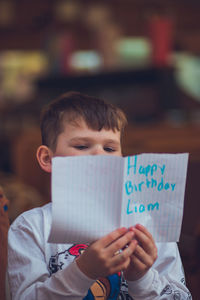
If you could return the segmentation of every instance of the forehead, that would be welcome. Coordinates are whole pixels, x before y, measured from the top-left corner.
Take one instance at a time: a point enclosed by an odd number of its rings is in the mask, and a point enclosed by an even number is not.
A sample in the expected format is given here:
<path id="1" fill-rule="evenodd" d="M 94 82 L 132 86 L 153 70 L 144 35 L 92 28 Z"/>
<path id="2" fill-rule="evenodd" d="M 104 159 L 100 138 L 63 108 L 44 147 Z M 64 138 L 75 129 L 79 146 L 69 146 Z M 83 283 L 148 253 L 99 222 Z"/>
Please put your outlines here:
<path id="1" fill-rule="evenodd" d="M 118 141 L 120 141 L 120 131 L 116 130 L 102 128 L 101 131 L 90 128 L 82 118 L 80 118 L 75 120 L 68 122 L 70 121 L 65 121 L 63 124 L 63 132 L 60 134 L 62 135 L 66 135 L 64 136 L 69 138 L 81 137 L 88 137 L 88 138 L 97 136 L 106 139 L 112 139 Z"/>

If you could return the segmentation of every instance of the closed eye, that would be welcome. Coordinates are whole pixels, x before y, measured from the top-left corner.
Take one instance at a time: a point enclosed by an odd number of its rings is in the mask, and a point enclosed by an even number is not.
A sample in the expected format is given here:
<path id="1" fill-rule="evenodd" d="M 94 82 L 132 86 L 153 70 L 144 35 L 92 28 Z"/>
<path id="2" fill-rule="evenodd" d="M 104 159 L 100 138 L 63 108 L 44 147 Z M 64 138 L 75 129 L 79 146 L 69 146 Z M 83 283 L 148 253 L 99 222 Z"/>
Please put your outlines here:
<path id="1" fill-rule="evenodd" d="M 110 147 L 104 147 L 104 151 L 109 152 L 115 152 L 116 150 L 114 148 Z"/>
<path id="2" fill-rule="evenodd" d="M 89 149 L 88 148 L 88 146 L 82 145 L 77 145 L 73 147 L 76 149 L 81 150 Z"/>

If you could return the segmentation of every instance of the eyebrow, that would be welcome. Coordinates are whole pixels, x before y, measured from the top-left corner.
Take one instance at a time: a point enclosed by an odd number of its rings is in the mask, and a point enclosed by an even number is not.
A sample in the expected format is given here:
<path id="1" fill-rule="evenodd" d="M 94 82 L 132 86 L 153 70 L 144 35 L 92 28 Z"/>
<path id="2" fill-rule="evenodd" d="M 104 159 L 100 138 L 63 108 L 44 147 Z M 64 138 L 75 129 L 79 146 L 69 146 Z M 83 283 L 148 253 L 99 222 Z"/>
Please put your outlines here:
<path id="1" fill-rule="evenodd" d="M 87 137 L 77 137 L 73 138 L 69 141 L 72 142 L 93 142 L 94 140 L 93 138 Z M 103 143 L 110 144 L 120 145 L 120 142 L 116 140 L 112 139 L 107 139 L 103 140 L 105 142 Z"/>

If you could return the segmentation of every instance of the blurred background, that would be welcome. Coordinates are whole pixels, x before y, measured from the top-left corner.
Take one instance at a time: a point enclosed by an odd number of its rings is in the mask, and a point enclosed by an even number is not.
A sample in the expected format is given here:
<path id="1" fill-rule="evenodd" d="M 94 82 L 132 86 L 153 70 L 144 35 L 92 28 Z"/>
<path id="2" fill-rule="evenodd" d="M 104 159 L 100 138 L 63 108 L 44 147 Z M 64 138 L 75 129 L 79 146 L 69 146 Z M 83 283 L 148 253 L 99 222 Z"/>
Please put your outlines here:
<path id="1" fill-rule="evenodd" d="M 200 5 L 199 0 L 108 0 L 54 0 L 33 1 L 19 0 L 0 0 L 0 181 L 10 201 L 9 216 L 11 222 L 23 211 L 50 201 L 50 185 L 49 176 L 40 170 L 35 158 L 35 152 L 40 142 L 39 122 L 41 108 L 51 100 L 64 92 L 75 90 L 103 98 L 119 106 L 126 112 L 129 122 L 124 139 L 124 155 L 146 152 L 162 152 L 169 153 L 190 152 L 185 201 L 184 218 L 179 246 L 185 269 L 187 282 L 194 299 L 198 299 L 200 276 L 200 251 L 199 247 L 200 225 L 199 211 L 200 211 L 199 181 L 200 165 L 200 21 L 199 17 Z"/>

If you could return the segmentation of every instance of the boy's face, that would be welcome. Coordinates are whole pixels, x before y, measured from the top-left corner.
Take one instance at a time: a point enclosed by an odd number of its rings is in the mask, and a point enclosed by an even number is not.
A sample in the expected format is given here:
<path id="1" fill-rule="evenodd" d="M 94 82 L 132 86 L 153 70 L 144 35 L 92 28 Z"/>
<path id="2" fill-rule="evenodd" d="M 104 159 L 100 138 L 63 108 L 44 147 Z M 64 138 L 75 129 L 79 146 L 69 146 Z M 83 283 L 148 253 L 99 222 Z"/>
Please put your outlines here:
<path id="1" fill-rule="evenodd" d="M 120 132 L 118 131 L 107 130 L 103 129 L 100 131 L 93 130 L 88 127 L 84 120 L 81 119 L 76 122 L 69 123 L 65 122 L 64 127 L 64 131 L 58 136 L 56 149 L 53 153 L 53 156 L 69 156 L 90 155 L 110 155 L 121 156 Z"/>

